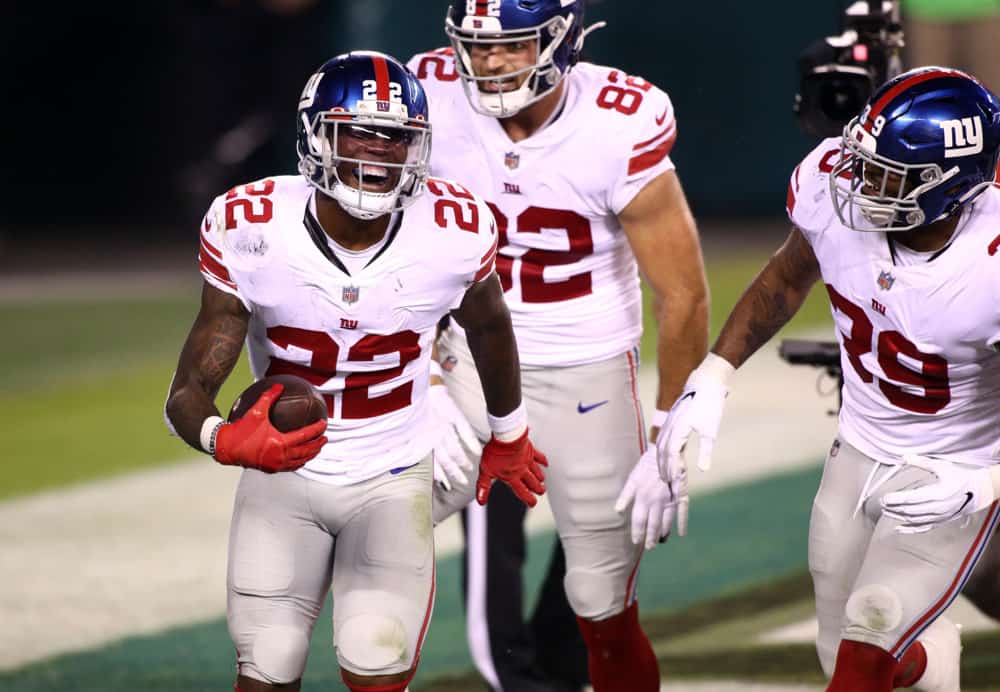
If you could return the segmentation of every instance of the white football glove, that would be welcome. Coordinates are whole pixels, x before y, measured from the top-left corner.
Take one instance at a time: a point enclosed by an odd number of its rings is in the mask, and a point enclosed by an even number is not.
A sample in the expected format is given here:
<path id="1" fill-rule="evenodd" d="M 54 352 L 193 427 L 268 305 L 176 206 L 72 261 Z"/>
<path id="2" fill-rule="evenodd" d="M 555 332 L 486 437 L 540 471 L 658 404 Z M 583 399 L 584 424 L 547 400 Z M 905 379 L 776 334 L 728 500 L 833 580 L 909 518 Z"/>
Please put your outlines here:
<path id="1" fill-rule="evenodd" d="M 963 465 L 947 460 L 914 455 L 904 455 L 902 463 L 928 471 L 934 477 L 916 488 L 888 493 L 880 500 L 884 515 L 901 522 L 895 531 L 905 534 L 923 533 L 943 523 L 968 516 L 988 507 L 1000 496 L 1000 466 L 978 467 Z"/>
<path id="2" fill-rule="evenodd" d="M 631 502 L 631 538 L 634 544 L 644 544 L 645 549 L 650 550 L 670 534 L 673 522 L 676 516 L 678 534 L 684 536 L 687 530 L 688 514 L 688 495 L 686 469 L 682 471 L 670 484 L 660 480 L 657 468 L 657 455 L 655 447 L 650 446 L 642 455 L 627 479 L 625 486 L 618 497 L 614 508 L 616 512 L 623 513 Z"/>
<path id="3" fill-rule="evenodd" d="M 445 385 L 436 384 L 429 387 L 430 406 L 436 431 L 436 441 L 433 448 L 433 458 L 434 462 L 433 477 L 446 491 L 451 491 L 452 483 L 463 487 L 470 483 L 475 465 L 473 459 L 479 460 L 483 446 L 472 427 L 449 395 Z"/>
<path id="4" fill-rule="evenodd" d="M 682 474 L 686 474 L 686 462 L 683 455 L 684 449 L 692 433 L 697 433 L 699 437 L 698 468 L 706 472 L 711 466 L 711 454 L 718 431 L 728 391 L 726 382 L 735 369 L 727 360 L 710 352 L 703 361 L 688 377 L 681 395 L 674 404 L 657 438 L 659 476 L 668 483 Z"/>

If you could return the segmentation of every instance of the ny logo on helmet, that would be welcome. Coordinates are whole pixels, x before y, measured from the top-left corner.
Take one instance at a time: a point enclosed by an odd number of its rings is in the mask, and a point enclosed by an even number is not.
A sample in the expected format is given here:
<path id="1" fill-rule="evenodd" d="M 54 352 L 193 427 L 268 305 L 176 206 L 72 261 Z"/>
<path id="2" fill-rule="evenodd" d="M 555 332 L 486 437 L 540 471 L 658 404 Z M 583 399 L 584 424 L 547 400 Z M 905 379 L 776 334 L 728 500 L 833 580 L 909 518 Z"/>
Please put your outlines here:
<path id="1" fill-rule="evenodd" d="M 951 158 L 976 154 L 983 152 L 983 130 L 981 117 L 979 115 L 965 118 L 941 121 L 940 125 L 944 133 L 944 158 Z"/>

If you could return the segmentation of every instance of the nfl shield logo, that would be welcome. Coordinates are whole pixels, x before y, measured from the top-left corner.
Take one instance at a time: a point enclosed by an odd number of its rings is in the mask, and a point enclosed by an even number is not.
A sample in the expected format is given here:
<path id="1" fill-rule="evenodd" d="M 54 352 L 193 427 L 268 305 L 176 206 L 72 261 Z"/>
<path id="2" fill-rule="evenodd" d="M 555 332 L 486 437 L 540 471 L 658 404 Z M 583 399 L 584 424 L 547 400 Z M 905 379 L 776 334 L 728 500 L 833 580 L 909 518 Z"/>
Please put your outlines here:
<path id="1" fill-rule="evenodd" d="M 344 303 L 349 305 L 355 303 L 359 300 L 360 290 L 359 286 L 346 286 L 342 288 L 342 300 Z"/>
<path id="2" fill-rule="evenodd" d="M 892 286 L 896 278 L 888 271 L 881 271 L 877 280 L 878 286 L 883 290 L 889 290 Z"/>
<path id="3" fill-rule="evenodd" d="M 504 163 L 507 168 L 511 170 L 518 169 L 519 163 L 520 155 L 514 152 L 507 152 L 504 159 Z"/>

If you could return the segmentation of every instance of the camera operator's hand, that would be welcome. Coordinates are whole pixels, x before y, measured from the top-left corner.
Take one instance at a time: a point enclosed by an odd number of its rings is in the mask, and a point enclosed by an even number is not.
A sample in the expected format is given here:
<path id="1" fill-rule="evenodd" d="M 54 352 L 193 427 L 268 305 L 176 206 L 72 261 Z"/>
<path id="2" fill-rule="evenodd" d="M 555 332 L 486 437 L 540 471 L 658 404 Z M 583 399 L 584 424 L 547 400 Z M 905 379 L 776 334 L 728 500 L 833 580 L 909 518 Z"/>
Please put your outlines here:
<path id="1" fill-rule="evenodd" d="M 660 478 L 667 483 L 675 482 L 686 474 L 686 463 L 683 455 L 685 446 L 693 432 L 699 436 L 699 448 L 698 467 L 704 472 L 710 468 L 712 450 L 718 431 L 728 391 L 726 382 L 735 369 L 728 361 L 714 353 L 709 353 L 704 360 L 689 376 L 681 395 L 674 404 L 656 440 Z"/>

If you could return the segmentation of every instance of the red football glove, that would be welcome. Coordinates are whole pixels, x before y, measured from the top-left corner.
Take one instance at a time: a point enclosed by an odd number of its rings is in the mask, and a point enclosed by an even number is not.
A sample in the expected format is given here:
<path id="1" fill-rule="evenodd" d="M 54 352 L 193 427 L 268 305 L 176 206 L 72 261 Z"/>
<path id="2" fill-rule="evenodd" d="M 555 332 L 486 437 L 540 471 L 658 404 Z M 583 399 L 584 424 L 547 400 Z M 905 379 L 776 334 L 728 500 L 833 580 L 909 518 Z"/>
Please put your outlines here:
<path id="1" fill-rule="evenodd" d="M 547 466 L 547 460 L 544 454 L 535 449 L 528 438 L 528 430 L 512 442 L 501 442 L 493 436 L 483 449 L 479 470 L 476 492 L 477 503 L 485 506 L 494 479 L 499 479 L 505 482 L 520 500 L 532 508 L 537 502 L 536 495 L 542 495 L 545 491 L 543 466 Z"/>
<path id="2" fill-rule="evenodd" d="M 224 423 L 216 433 L 214 458 L 222 465 L 236 465 L 271 473 L 298 469 L 317 455 L 328 439 L 322 435 L 326 429 L 326 421 L 322 420 L 286 433 L 279 432 L 269 421 L 269 411 L 284 389 L 283 385 L 277 384 L 266 391 L 241 418 L 231 423 Z"/>

